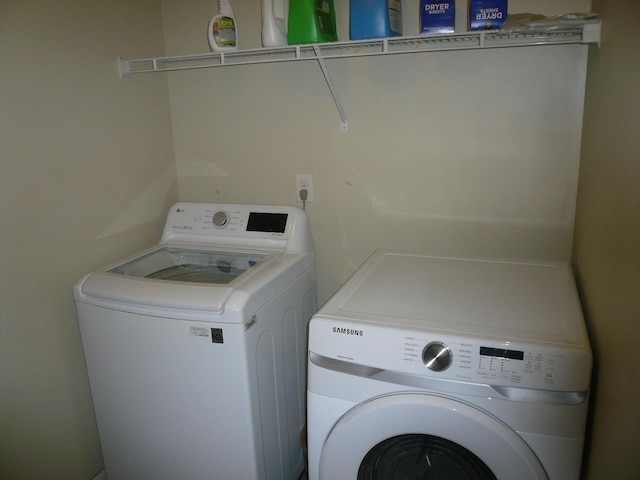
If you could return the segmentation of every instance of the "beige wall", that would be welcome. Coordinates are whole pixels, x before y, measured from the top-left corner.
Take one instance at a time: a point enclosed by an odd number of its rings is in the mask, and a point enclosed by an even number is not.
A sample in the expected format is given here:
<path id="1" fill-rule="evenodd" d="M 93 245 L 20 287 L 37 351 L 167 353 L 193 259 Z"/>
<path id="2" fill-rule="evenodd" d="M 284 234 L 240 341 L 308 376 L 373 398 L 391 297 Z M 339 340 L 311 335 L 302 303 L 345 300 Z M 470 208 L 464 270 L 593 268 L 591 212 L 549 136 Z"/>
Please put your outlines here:
<path id="1" fill-rule="evenodd" d="M 581 47 L 527 49 L 333 61 L 328 63 L 351 124 L 348 133 L 340 132 L 338 116 L 316 64 L 270 65 L 118 78 L 115 56 L 141 57 L 167 54 L 207 52 L 205 29 L 216 3 L 206 0 L 62 2 L 8 0 L 0 2 L 0 245 L 3 249 L 0 282 L 0 478 L 90 479 L 102 466 L 70 288 L 83 273 L 155 242 L 168 205 L 177 198 L 174 145 L 181 200 L 295 204 L 294 177 L 297 172 L 314 173 L 317 201 L 308 207 L 319 255 L 322 301 L 377 247 L 416 249 L 440 253 L 570 258 L 579 154 L 585 57 Z M 634 128 L 640 109 L 635 91 L 638 81 L 638 3 L 634 0 L 604 2 L 605 40 L 600 50 L 591 47 L 574 257 L 598 362 L 589 478 L 635 478 L 638 472 L 638 390 L 629 374 L 640 367 L 632 354 L 637 342 L 639 248 L 638 145 Z M 259 0 L 234 1 L 243 49 L 259 46 Z M 587 0 L 512 0 L 512 8 L 548 14 L 589 9 Z M 335 0 L 339 10 L 346 11 L 347 0 Z"/>
<path id="2" fill-rule="evenodd" d="M 338 113 L 316 62 L 303 62 L 212 69 L 169 73 L 173 129 L 181 199 L 186 201 L 274 203 L 296 204 L 295 173 L 310 173 L 314 175 L 315 203 L 308 205 L 319 261 L 319 295 L 321 303 L 377 248 L 393 248 L 450 254 L 570 259 L 578 168 L 587 47 L 579 46 L 544 47 L 333 60 L 326 62 L 349 120 L 349 132 L 341 132 Z M 167 54 L 207 52 L 205 29 L 215 10 L 207 0 L 164 0 Z M 260 47 L 260 1 L 233 2 L 242 49 Z M 538 6 L 546 13 L 580 9 L 577 2 L 520 2 L 512 10 Z M 349 10 L 347 0 L 337 0 L 337 12 Z M 345 21 L 340 24 L 341 38 L 347 38 Z"/>
<path id="3" fill-rule="evenodd" d="M 594 351 L 596 356 L 594 394 L 592 399 L 593 419 L 588 465 L 588 479 L 640 479 L 640 386 L 639 382 L 640 360 L 637 353 L 640 342 L 640 142 L 638 126 L 640 115 L 640 31 L 638 27 L 640 4 L 637 0 L 594 1 L 594 10 L 603 13 L 603 43 L 600 49 L 592 51 L 589 68 L 578 203 L 575 234 L 574 261 Z"/>
<path id="4" fill-rule="evenodd" d="M 0 4 L 0 244 L 2 255 L 0 277 L 0 478 L 10 480 L 89 480 L 103 469 L 71 290 L 82 274 L 156 241 L 168 204 L 178 198 L 170 122 L 167 81 L 164 76 L 119 79 L 116 59 L 118 55 L 140 56 L 164 53 L 160 1 L 37 1 L 3 0 Z"/>

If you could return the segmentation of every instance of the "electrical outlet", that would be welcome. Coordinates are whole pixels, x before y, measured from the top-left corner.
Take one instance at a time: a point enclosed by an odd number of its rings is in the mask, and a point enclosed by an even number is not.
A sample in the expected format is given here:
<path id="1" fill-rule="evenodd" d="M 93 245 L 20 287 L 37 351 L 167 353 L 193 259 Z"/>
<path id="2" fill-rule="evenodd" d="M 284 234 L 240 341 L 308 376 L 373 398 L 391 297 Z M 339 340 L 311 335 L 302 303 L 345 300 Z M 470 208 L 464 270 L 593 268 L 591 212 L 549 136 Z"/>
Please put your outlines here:
<path id="1" fill-rule="evenodd" d="M 307 197 L 305 203 L 311 203 L 314 201 L 314 197 L 313 178 L 312 174 L 296 174 L 296 200 L 302 202 L 300 195 L 300 190 L 307 189 Z"/>

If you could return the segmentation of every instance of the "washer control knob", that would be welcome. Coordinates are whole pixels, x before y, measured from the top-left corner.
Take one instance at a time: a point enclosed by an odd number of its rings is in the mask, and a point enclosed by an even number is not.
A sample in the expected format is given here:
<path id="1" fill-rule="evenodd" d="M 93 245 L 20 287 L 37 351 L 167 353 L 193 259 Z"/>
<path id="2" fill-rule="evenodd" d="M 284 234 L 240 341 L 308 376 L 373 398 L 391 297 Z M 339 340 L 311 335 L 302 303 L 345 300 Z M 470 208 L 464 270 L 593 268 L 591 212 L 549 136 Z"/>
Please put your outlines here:
<path id="1" fill-rule="evenodd" d="M 451 365 L 453 358 L 452 352 L 450 348 L 442 342 L 437 341 L 429 343 L 422 351 L 422 358 L 425 365 L 431 370 L 437 372 L 444 371 Z"/>
<path id="2" fill-rule="evenodd" d="M 225 228 L 228 223 L 229 219 L 229 217 L 227 213 L 223 211 L 217 211 L 213 216 L 212 222 L 215 228 Z"/>

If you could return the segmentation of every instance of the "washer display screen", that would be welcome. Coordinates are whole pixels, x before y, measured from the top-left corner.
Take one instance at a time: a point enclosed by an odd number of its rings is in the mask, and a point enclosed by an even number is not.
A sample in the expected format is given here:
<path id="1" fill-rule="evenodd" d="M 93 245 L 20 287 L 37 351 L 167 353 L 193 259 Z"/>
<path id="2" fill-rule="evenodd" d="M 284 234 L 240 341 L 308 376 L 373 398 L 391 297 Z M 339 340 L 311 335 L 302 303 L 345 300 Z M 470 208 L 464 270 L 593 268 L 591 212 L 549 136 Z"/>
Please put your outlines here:
<path id="1" fill-rule="evenodd" d="M 288 215 L 284 213 L 264 213 L 250 212 L 246 231 L 274 233 L 284 233 L 287 221 Z"/>

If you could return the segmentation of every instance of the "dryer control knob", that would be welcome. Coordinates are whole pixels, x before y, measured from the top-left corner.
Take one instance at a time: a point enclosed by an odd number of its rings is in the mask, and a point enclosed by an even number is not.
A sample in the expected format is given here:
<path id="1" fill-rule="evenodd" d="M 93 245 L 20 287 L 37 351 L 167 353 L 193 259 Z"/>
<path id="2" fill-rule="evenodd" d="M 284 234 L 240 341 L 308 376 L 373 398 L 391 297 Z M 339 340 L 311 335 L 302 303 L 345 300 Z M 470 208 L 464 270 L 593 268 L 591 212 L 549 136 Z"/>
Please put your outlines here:
<path id="1" fill-rule="evenodd" d="M 215 227 L 218 228 L 224 228 L 227 224 L 229 220 L 229 217 L 227 213 L 223 211 L 217 211 L 213 216 L 212 222 Z"/>
<path id="2" fill-rule="evenodd" d="M 446 370 L 452 364 L 453 357 L 451 349 L 442 342 L 430 342 L 424 349 L 422 353 L 423 363 L 432 371 L 438 372 Z"/>

